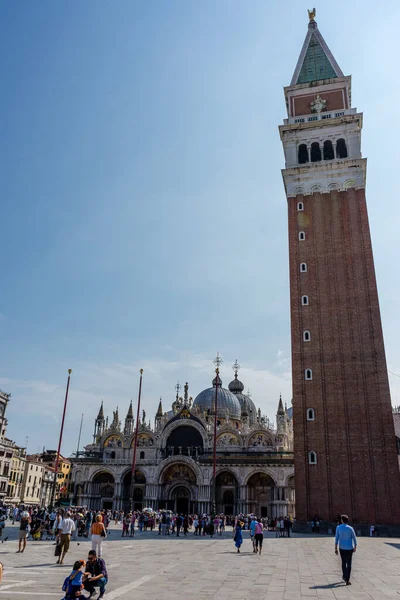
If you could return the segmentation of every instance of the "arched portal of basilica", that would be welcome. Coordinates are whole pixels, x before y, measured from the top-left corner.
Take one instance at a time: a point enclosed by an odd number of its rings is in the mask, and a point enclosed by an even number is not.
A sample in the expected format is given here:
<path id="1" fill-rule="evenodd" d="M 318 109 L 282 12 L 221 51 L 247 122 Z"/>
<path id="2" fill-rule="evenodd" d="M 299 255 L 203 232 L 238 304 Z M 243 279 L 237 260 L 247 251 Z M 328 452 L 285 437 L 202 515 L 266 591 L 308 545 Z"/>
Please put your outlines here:
<path id="1" fill-rule="evenodd" d="M 275 498 L 275 482 L 270 476 L 263 472 L 257 472 L 250 477 L 247 484 L 248 492 L 248 504 L 251 512 L 262 517 L 272 517 L 272 509 Z"/>
<path id="2" fill-rule="evenodd" d="M 238 513 L 239 493 L 239 483 L 237 477 L 229 471 L 220 471 L 216 478 L 216 509 L 218 513 L 222 513 L 230 515 Z"/>
<path id="3" fill-rule="evenodd" d="M 291 409 L 287 409 L 279 398 L 275 428 L 268 418 L 261 413 L 249 396 L 244 394 L 244 386 L 238 378 L 238 366 L 236 362 L 234 380 L 225 389 L 219 376 L 213 380 L 212 387 L 203 390 L 193 401 L 185 384 L 183 398 L 177 394 L 170 411 L 164 412 L 161 401 L 152 427 L 143 410 L 139 425 L 136 469 L 133 484 L 131 474 L 134 440 L 134 418 L 131 404 L 122 428 L 117 408 L 110 425 L 105 418 L 102 405 L 95 421 L 94 441 L 73 460 L 73 480 L 72 502 L 95 509 L 107 508 L 128 510 L 149 507 L 155 509 L 167 509 L 185 514 L 210 513 L 215 504 L 218 513 L 233 514 L 252 512 L 261 516 L 277 516 L 294 515 L 293 444 Z M 218 397 L 216 452 L 216 477 L 214 482 L 213 475 L 214 422 L 215 417 L 213 409 L 216 393 Z"/>
<path id="4" fill-rule="evenodd" d="M 166 508 L 173 511 L 188 514 L 192 514 L 197 511 L 198 488 L 196 475 L 193 469 L 187 463 L 172 462 L 161 475 L 159 496 L 161 503 L 160 508 Z"/>
<path id="5" fill-rule="evenodd" d="M 145 507 L 144 502 L 146 483 L 146 478 L 142 470 L 137 468 L 135 471 L 134 483 L 132 488 L 132 473 L 130 469 L 124 474 L 122 482 L 121 503 L 124 511 L 132 510 L 141 510 Z"/>

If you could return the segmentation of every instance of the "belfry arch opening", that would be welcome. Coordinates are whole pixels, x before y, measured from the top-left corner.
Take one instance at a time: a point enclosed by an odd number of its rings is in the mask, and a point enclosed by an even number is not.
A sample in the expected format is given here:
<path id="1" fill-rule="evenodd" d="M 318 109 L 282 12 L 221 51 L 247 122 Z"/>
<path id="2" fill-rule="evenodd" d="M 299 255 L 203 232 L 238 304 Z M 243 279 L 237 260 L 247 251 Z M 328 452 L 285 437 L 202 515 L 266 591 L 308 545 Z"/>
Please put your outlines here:
<path id="1" fill-rule="evenodd" d="M 324 142 L 323 152 L 323 156 L 324 160 L 332 160 L 335 158 L 333 145 L 331 140 L 328 140 Z"/>
<path id="2" fill-rule="evenodd" d="M 309 158 L 307 145 L 305 144 L 300 144 L 299 148 L 298 149 L 298 163 L 301 164 L 305 164 L 309 162 Z"/>
<path id="3" fill-rule="evenodd" d="M 343 159 L 348 157 L 348 155 L 346 143 L 344 139 L 342 138 L 341 138 L 337 140 L 336 147 L 336 154 L 338 159 Z"/>
<path id="4" fill-rule="evenodd" d="M 311 162 L 318 162 L 322 160 L 320 144 L 317 142 L 313 142 L 311 146 Z"/>

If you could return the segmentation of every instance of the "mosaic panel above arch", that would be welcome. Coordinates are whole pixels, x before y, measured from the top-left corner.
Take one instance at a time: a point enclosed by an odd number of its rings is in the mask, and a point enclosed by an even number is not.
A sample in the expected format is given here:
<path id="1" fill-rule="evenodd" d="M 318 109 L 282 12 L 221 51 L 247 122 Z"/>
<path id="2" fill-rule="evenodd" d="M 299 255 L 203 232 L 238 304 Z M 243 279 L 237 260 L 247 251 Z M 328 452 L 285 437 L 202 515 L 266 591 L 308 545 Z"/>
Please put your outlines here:
<path id="1" fill-rule="evenodd" d="M 257 432 L 253 434 L 252 434 L 250 438 L 249 437 L 248 446 L 249 448 L 254 447 L 273 447 L 273 441 L 269 433 L 265 432 Z"/>
<path id="2" fill-rule="evenodd" d="M 217 438 L 217 446 L 234 446 L 241 445 L 241 442 L 238 436 L 230 432 L 225 432 L 220 434 Z"/>
<path id="3" fill-rule="evenodd" d="M 107 447 L 112 448 L 118 448 L 123 446 L 123 441 L 122 439 L 119 435 L 113 434 L 106 438 L 103 445 L 106 449 Z"/>
<path id="4" fill-rule="evenodd" d="M 182 463 L 176 463 L 168 466 L 162 474 L 162 479 L 163 483 L 171 483 L 175 481 L 185 481 L 192 484 L 196 484 L 196 474 L 190 466 Z"/>
<path id="5" fill-rule="evenodd" d="M 138 437 L 138 447 L 153 447 L 154 445 L 154 440 L 152 436 L 148 434 L 144 433 L 140 433 Z M 135 437 L 134 436 L 131 443 L 131 447 L 135 447 L 134 446 Z"/>

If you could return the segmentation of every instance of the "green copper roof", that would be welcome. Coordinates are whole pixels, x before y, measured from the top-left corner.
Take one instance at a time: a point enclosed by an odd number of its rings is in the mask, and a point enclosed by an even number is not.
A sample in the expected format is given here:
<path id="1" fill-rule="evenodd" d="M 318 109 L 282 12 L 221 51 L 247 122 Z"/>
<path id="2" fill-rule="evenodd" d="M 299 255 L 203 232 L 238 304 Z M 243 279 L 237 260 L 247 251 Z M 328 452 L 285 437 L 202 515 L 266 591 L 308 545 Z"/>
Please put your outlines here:
<path id="1" fill-rule="evenodd" d="M 341 70 L 319 30 L 315 20 L 310 20 L 306 37 L 291 81 L 291 85 L 304 84 L 319 80 L 335 78 L 344 76 Z"/>
<path id="2" fill-rule="evenodd" d="M 330 62 L 326 54 L 313 33 L 311 37 L 306 53 L 303 64 L 296 83 L 298 84 L 307 83 L 312 81 L 332 78 L 336 78 L 337 75 Z"/>

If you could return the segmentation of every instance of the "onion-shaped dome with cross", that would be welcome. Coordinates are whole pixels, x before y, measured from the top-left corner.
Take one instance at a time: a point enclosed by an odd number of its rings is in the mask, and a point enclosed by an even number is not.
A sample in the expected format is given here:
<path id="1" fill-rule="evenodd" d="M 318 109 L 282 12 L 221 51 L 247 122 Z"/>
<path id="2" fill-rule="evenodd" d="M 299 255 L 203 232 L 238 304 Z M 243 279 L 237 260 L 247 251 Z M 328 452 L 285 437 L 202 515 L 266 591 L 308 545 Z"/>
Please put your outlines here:
<path id="1" fill-rule="evenodd" d="M 227 389 L 222 387 L 222 381 L 219 375 L 213 380 L 213 387 L 204 390 L 198 394 L 194 401 L 193 406 L 198 407 L 202 411 L 213 414 L 215 401 L 216 385 L 218 385 L 217 406 L 217 414 L 219 418 L 224 419 L 228 416 L 230 419 L 240 421 L 241 415 L 241 406 L 239 401 L 235 395 Z"/>
<path id="2" fill-rule="evenodd" d="M 230 391 L 234 394 L 239 401 L 242 410 L 247 401 L 247 407 L 249 412 L 248 416 L 249 420 L 249 425 L 252 426 L 257 423 L 257 409 L 254 403 L 248 395 L 243 394 L 244 389 L 244 385 L 238 378 L 237 367 L 235 371 L 235 376 L 234 380 L 230 382 L 228 387 Z"/>

